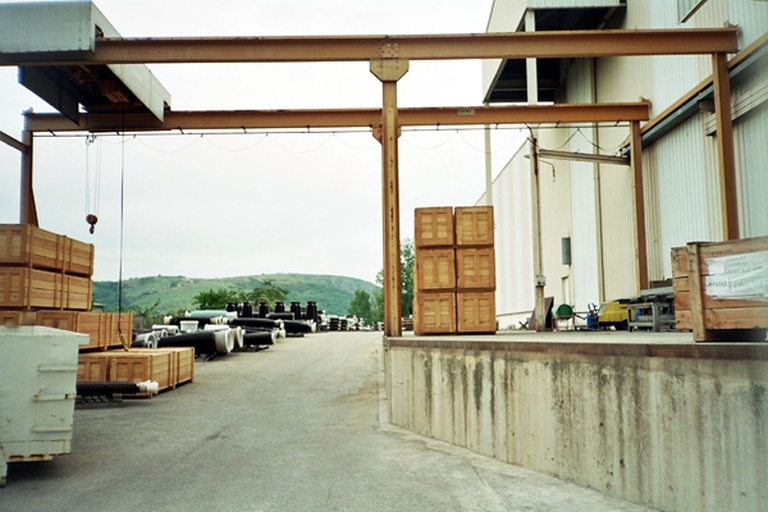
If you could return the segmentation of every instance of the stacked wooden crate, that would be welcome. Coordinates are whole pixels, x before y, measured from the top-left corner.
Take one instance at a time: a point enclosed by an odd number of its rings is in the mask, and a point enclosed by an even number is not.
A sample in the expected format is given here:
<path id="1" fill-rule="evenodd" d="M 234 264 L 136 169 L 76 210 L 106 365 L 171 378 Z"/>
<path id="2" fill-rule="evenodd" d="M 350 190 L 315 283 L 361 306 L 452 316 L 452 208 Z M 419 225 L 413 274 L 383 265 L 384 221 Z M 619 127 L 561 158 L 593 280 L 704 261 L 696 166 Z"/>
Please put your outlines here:
<path id="1" fill-rule="evenodd" d="M 29 225 L 0 224 L 0 325 L 39 325 L 88 334 L 91 342 L 86 346 L 81 346 L 81 351 L 102 350 L 121 345 L 119 331 L 130 342 L 132 331 L 132 313 L 99 313 L 91 311 L 93 282 L 94 246 Z"/>
<path id="2" fill-rule="evenodd" d="M 694 341 L 765 341 L 765 333 L 768 326 L 768 237 L 755 238 L 713 243 L 690 243 L 684 247 L 673 248 L 671 252 L 675 306 L 675 317 L 678 330 L 693 331 Z"/>
<path id="3" fill-rule="evenodd" d="M 180 384 L 193 381 L 194 377 L 194 347 L 169 347 L 157 349 L 134 348 L 127 351 L 123 350 L 112 350 L 101 352 L 79 353 L 77 380 L 85 382 L 142 382 L 150 380 L 157 382 L 160 390 L 173 389 Z"/>
<path id="4" fill-rule="evenodd" d="M 481 333 L 495 332 L 495 259 L 493 241 L 493 211 L 491 207 L 437 207 L 415 209 L 415 222 L 414 331 L 417 335 L 426 334 Z"/>

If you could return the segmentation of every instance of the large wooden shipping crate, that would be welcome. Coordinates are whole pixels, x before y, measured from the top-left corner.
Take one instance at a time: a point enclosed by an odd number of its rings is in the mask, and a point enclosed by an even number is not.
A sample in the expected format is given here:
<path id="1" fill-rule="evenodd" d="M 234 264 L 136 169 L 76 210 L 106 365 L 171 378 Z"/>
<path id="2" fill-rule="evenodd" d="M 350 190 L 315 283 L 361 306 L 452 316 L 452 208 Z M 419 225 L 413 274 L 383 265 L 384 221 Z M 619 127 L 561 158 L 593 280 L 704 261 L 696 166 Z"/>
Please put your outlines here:
<path id="1" fill-rule="evenodd" d="M 158 382 L 159 390 L 174 389 L 178 384 L 194 381 L 194 347 L 169 347 L 167 348 L 153 349 L 135 348 L 128 351 L 120 350 L 113 350 L 102 352 L 80 353 L 78 361 L 78 380 L 90 382 L 143 382 L 148 380 Z"/>
<path id="2" fill-rule="evenodd" d="M 9 310 L 5 311 L 0 311 L 0 325 L 13 326 L 36 325 L 37 315 L 36 311 L 28 311 Z"/>
<path id="3" fill-rule="evenodd" d="M 455 257 L 455 252 L 453 248 L 420 248 L 415 251 L 415 267 L 414 290 L 416 293 L 426 291 L 435 291 L 439 290 L 448 291 L 454 290 L 456 286 Z"/>
<path id="4" fill-rule="evenodd" d="M 451 292 L 425 292 L 416 295 L 414 301 L 414 333 L 417 335 L 430 334 L 452 334 L 456 332 L 456 294 L 452 290 Z"/>
<path id="5" fill-rule="evenodd" d="M 28 224 L 0 224 L 0 266 L 25 267 L 63 272 L 74 275 L 89 277 L 93 275 L 94 251 L 95 246 L 47 231 Z"/>
<path id="6" fill-rule="evenodd" d="M 693 330 L 694 341 L 713 341 L 730 340 L 734 341 L 765 340 L 765 330 L 768 326 L 768 237 L 755 238 L 713 243 L 690 243 L 685 247 L 674 248 L 671 252 L 675 306 L 675 316 L 678 330 Z"/>
<path id="7" fill-rule="evenodd" d="M 416 248 L 431 247 L 454 247 L 454 217 L 452 207 L 433 207 L 429 208 L 416 208 L 414 220 L 415 226 L 415 238 L 414 242 Z"/>
<path id="8" fill-rule="evenodd" d="M 89 310 L 91 306 L 92 288 L 92 281 L 88 278 L 69 275 L 55 272 L 24 267 L 0 267 L 0 307 L 27 309 L 37 308 L 60 309 Z"/>
<path id="9" fill-rule="evenodd" d="M 89 353 L 79 353 L 78 360 L 77 381 L 82 382 L 107 382 L 109 379 L 109 365 L 111 354 L 104 352 L 93 352 Z"/>
<path id="10" fill-rule="evenodd" d="M 456 233 L 455 236 L 455 243 L 457 247 L 490 247 L 494 246 L 494 215 L 492 206 L 476 206 L 474 207 L 456 207 L 454 220 Z"/>
<path id="11" fill-rule="evenodd" d="M 495 297 L 495 291 L 475 292 L 467 292 L 459 291 L 456 298 L 457 318 L 457 332 L 462 333 L 496 333 Z"/>
<path id="12" fill-rule="evenodd" d="M 495 290 L 495 251 L 493 247 L 485 247 L 481 248 L 456 248 L 456 261 L 457 289 L 462 290 Z"/>
<path id="13" fill-rule="evenodd" d="M 86 312 L 70 311 L 46 311 L 37 311 L 37 324 L 50 327 L 82 333 L 90 335 L 90 344 L 80 347 L 80 351 L 97 350 L 104 350 L 122 345 L 119 337 L 118 326 L 119 321 L 124 338 L 129 341 L 132 339 L 132 327 L 133 313 L 129 312 L 123 313 Z"/>

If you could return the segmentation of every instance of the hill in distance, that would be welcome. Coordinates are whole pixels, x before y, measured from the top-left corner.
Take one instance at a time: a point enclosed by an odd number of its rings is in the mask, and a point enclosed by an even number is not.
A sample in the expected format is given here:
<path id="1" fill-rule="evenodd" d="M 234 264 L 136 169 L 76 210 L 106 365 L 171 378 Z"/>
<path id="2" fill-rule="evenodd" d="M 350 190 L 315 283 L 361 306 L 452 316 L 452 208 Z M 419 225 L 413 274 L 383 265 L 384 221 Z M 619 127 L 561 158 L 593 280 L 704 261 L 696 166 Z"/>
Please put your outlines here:
<path id="1" fill-rule="evenodd" d="M 318 308 L 330 315 L 345 315 L 356 290 L 361 289 L 371 293 L 377 286 L 364 280 L 342 276 L 297 274 L 264 274 L 251 276 L 207 279 L 178 276 L 160 276 L 133 278 L 122 281 L 122 309 L 135 308 L 142 309 L 152 307 L 159 298 L 160 303 L 153 311 L 159 314 L 174 314 L 180 311 L 195 309 L 193 305 L 193 297 L 202 292 L 221 289 L 250 291 L 257 286 L 263 286 L 263 280 L 270 280 L 273 284 L 289 291 L 286 302 L 297 301 L 306 306 L 306 301 L 315 301 Z M 94 281 L 93 286 L 93 302 L 99 304 L 103 304 L 106 311 L 118 311 L 118 283 L 114 281 Z"/>

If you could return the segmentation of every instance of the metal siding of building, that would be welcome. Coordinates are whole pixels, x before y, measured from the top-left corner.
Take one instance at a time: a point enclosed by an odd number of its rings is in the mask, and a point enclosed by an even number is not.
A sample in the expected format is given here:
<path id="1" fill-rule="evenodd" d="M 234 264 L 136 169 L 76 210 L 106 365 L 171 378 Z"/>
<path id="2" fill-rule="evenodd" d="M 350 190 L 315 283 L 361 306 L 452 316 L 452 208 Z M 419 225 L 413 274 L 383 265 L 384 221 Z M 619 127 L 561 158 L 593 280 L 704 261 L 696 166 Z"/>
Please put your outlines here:
<path id="1" fill-rule="evenodd" d="M 600 286 L 598 240 L 597 232 L 598 220 L 595 174 L 595 164 L 575 161 L 571 163 L 571 251 L 572 261 L 571 270 L 572 304 L 579 310 L 585 309 L 589 303 L 600 304 Z M 567 83 L 568 103 L 594 103 L 593 70 L 593 59 L 581 59 L 574 62 L 568 72 Z M 587 139 L 595 141 L 597 131 L 593 128 L 581 128 L 582 136 L 573 129 L 569 130 L 569 136 L 573 135 L 568 148 L 571 152 L 592 153 L 594 149 Z"/>
<path id="2" fill-rule="evenodd" d="M 740 181 L 739 185 L 742 223 L 741 228 L 742 237 L 768 236 L 768 175 L 766 164 L 768 156 L 768 102 L 756 106 L 734 122 L 734 140 Z M 768 81 L 768 68 L 742 83 L 733 92 L 734 103 L 749 92 L 765 86 Z"/>
<path id="3" fill-rule="evenodd" d="M 493 189 L 496 230 L 496 273 L 497 277 L 496 308 L 500 328 L 510 325 L 515 325 L 520 312 L 528 312 L 532 309 L 534 301 L 533 282 L 531 197 L 530 164 L 524 157 L 528 152 L 526 143 L 518 151 L 493 182 Z"/>
<path id="4" fill-rule="evenodd" d="M 716 239 L 711 229 L 710 210 L 714 209 L 716 215 L 719 208 L 719 201 L 712 202 L 712 166 L 707 161 L 705 154 L 702 118 L 701 114 L 692 118 L 653 144 L 651 151 L 655 158 L 654 174 L 657 182 L 654 191 L 658 198 L 659 217 L 653 223 L 661 225 L 659 249 L 652 257 L 656 265 L 660 263 L 663 270 L 663 276 L 656 275 L 656 279 L 672 277 L 670 255 L 671 248 L 680 246 L 692 241 L 706 241 Z"/>

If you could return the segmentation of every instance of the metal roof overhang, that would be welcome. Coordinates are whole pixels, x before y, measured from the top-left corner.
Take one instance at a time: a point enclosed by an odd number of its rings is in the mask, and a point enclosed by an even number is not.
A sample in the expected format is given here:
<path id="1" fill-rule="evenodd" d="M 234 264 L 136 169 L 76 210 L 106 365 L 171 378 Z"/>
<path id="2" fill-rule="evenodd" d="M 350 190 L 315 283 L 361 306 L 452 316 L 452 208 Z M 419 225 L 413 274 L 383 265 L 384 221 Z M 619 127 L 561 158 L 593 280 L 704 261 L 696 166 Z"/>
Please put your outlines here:
<path id="1" fill-rule="evenodd" d="M 606 28 L 618 13 L 623 11 L 625 7 L 606 7 L 548 8 L 534 9 L 536 32 L 572 30 L 590 30 Z M 484 103 L 499 103 L 503 102 L 518 103 L 528 102 L 526 63 L 524 59 L 506 59 L 501 62 L 494 79 L 485 94 Z M 538 98 L 542 102 L 556 102 L 559 89 L 572 58 L 541 58 L 536 61 Z M 516 29 L 519 31 L 525 31 L 522 20 Z"/>
<path id="2" fill-rule="evenodd" d="M 0 52 L 4 57 L 22 63 L 33 55 L 48 55 L 69 53 L 77 63 L 57 63 L 40 66 L 19 65 L 19 82 L 73 121 L 78 119 L 80 106 L 90 113 L 115 111 L 126 112 L 150 113 L 161 121 L 170 103 L 170 95 L 145 65 L 139 64 L 130 65 L 86 63 L 95 48 L 97 40 L 104 37 L 120 37 L 119 33 L 90 1 L 67 1 L 0 5 Z"/>

